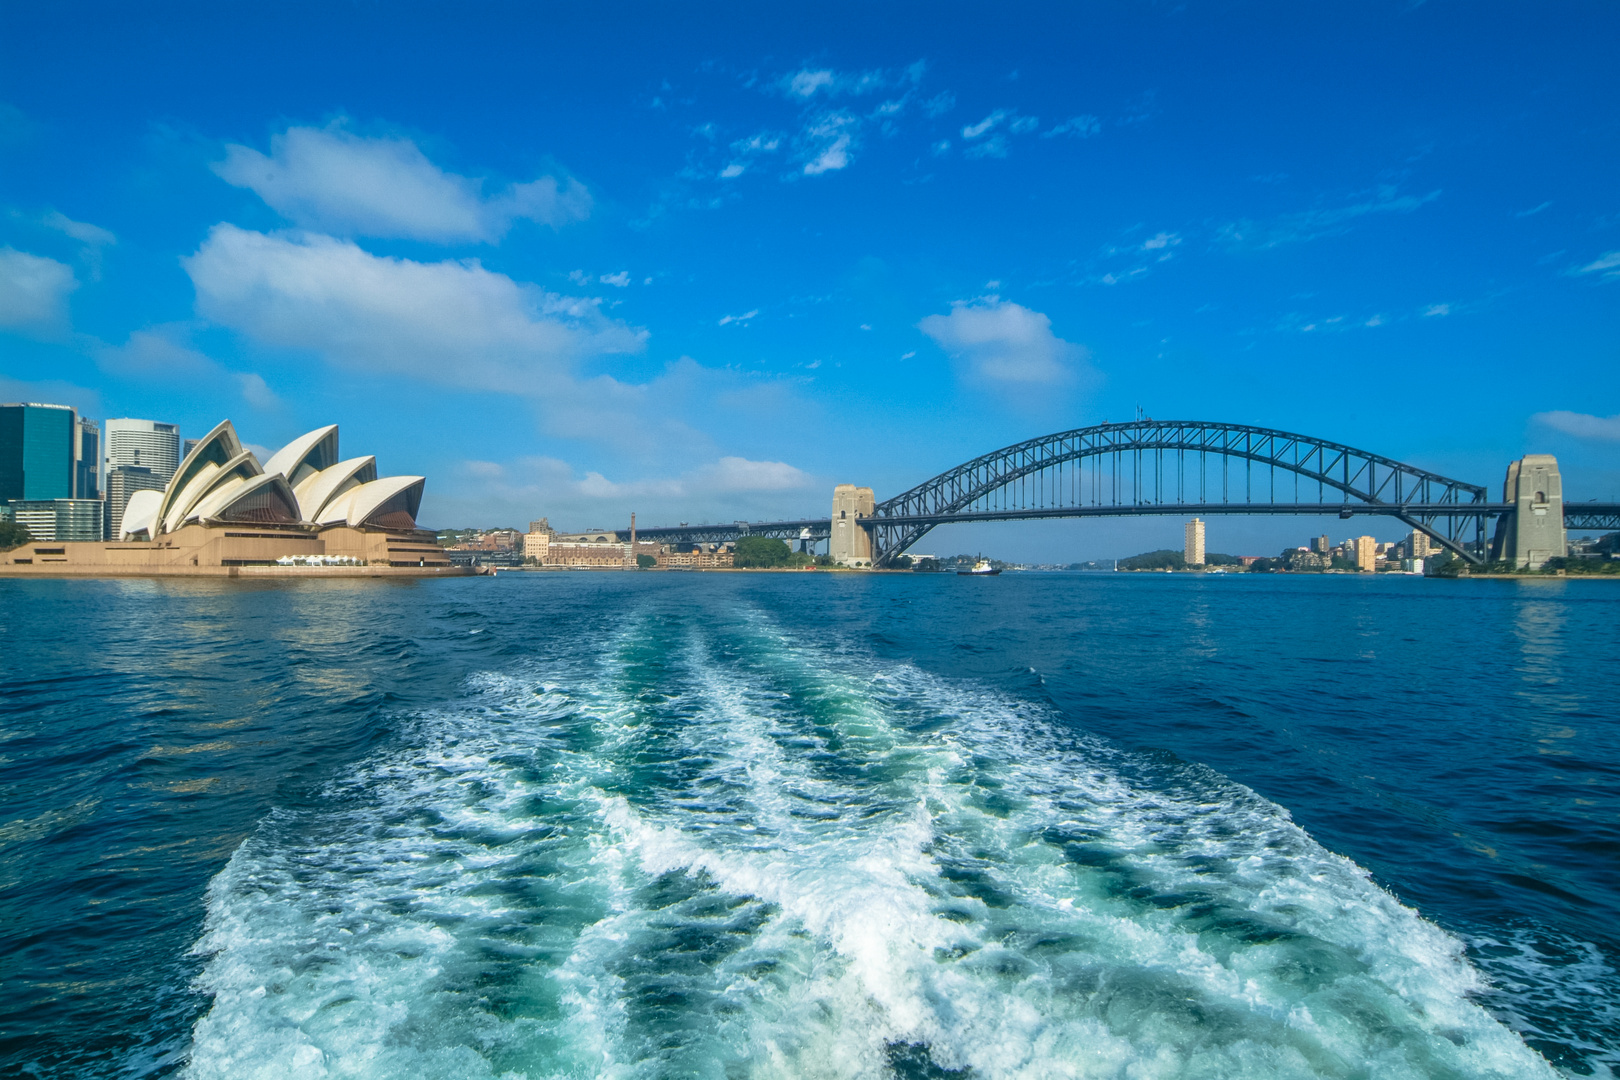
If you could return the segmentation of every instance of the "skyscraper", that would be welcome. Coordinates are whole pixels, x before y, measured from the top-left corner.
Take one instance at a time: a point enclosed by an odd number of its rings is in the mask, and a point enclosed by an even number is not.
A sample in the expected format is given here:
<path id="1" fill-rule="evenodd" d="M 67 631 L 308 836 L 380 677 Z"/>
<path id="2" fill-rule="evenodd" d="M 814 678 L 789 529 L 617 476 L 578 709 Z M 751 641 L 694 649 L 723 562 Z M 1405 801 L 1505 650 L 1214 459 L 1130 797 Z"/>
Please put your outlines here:
<path id="1" fill-rule="evenodd" d="M 1355 558 L 1358 569 L 1365 572 L 1372 572 L 1376 570 L 1377 542 L 1373 537 L 1364 535 L 1355 540 Z"/>
<path id="2" fill-rule="evenodd" d="M 91 418 L 78 417 L 74 426 L 75 472 L 75 499 L 100 499 L 102 495 L 100 450 L 101 436 L 99 427 Z"/>
<path id="3" fill-rule="evenodd" d="M 1195 518 L 1185 524 L 1184 562 L 1190 566 L 1200 566 L 1205 564 L 1205 524 L 1201 519 Z"/>
<path id="4" fill-rule="evenodd" d="M 138 490 L 163 490 L 177 469 L 181 459 L 181 443 L 178 425 L 135 418 L 108 419 L 105 426 L 106 500 L 105 526 L 108 539 L 115 538 L 130 496 Z"/>
<path id="5" fill-rule="evenodd" d="M 8 504 L 12 518 L 29 529 L 30 535 L 43 540 L 100 540 L 103 534 L 104 509 L 100 500 L 100 430 L 92 419 L 80 418 L 70 406 L 35 403 L 0 404 L 0 502 Z"/>
<path id="6" fill-rule="evenodd" d="M 0 501 L 39 500 L 73 498 L 77 496 L 78 420 L 75 409 L 67 406 L 31 403 L 0 404 Z"/>
<path id="7" fill-rule="evenodd" d="M 166 484 L 179 466 L 181 445 L 178 425 L 139 419 L 120 418 L 107 420 L 105 426 L 106 438 L 105 459 L 108 470 L 120 466 L 136 466 L 148 469 Z"/>

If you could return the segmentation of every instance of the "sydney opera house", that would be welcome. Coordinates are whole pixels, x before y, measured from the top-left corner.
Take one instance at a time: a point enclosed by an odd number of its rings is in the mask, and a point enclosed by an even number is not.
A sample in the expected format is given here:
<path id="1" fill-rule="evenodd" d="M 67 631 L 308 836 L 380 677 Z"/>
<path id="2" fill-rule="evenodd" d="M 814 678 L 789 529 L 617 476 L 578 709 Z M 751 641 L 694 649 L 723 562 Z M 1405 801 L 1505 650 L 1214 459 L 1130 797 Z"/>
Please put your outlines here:
<path id="1" fill-rule="evenodd" d="M 29 543 L 0 555 L 0 574 L 280 576 L 284 574 L 407 576 L 448 576 L 467 572 L 451 565 L 432 533 L 417 529 L 415 518 L 426 482 L 420 475 L 379 477 L 374 456 L 340 458 L 338 426 L 323 427 L 294 440 L 262 463 L 243 446 L 229 420 L 218 425 L 187 454 L 165 489 L 133 492 L 111 542 Z"/>

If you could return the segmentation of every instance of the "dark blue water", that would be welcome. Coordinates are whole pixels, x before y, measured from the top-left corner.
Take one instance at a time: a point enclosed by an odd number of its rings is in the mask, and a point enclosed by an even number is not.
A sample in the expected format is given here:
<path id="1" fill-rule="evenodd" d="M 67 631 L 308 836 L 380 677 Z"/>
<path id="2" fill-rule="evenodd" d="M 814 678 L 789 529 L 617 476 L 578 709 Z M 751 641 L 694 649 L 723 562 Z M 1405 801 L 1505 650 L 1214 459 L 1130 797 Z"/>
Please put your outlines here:
<path id="1" fill-rule="evenodd" d="M 1607 582 L 1115 575 L 956 576 L 515 574 L 417 583 L 0 582 L 0 1074 L 44 1076 L 1454 1076 L 1613 1075 L 1620 1064 L 1620 586 Z"/>

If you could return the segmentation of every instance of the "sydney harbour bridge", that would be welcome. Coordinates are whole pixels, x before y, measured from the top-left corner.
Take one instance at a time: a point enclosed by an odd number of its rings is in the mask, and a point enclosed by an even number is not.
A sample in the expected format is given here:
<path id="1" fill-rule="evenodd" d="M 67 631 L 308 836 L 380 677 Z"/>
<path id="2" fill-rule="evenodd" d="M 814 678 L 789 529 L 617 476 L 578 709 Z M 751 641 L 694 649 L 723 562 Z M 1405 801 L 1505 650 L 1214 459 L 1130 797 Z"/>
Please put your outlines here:
<path id="1" fill-rule="evenodd" d="M 1546 455 L 1521 459 L 1551 476 L 1493 502 L 1484 486 L 1463 482 L 1349 446 L 1282 431 L 1239 424 L 1146 420 L 1078 428 L 1031 439 L 977 457 L 847 518 L 870 537 L 870 565 L 888 565 L 936 526 L 954 523 L 1140 515 L 1205 516 L 1229 514 L 1384 516 L 1399 520 L 1472 564 L 1503 557 L 1503 541 L 1520 525 L 1556 525 L 1575 530 L 1620 530 L 1620 503 L 1574 502 L 1563 499 L 1556 463 Z M 639 528 L 637 538 L 672 543 L 714 543 L 758 535 L 814 545 L 832 538 L 837 521 L 833 516 L 790 520 Z M 1520 462 L 1510 467 L 1508 484 L 1515 485 Z"/>

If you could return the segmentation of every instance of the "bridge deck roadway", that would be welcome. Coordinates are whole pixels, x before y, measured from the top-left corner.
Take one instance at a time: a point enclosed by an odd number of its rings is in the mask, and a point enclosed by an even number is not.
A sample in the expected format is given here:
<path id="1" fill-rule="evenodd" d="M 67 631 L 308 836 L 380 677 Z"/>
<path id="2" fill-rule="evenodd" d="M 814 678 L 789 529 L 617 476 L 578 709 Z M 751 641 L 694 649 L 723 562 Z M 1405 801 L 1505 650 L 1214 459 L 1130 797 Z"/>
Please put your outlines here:
<path id="1" fill-rule="evenodd" d="M 897 526 L 1065 518 L 1150 515 L 1197 516 L 1226 515 L 1334 515 L 1342 518 L 1363 515 L 1427 518 L 1448 517 L 1498 516 L 1514 510 L 1513 504 L 1487 503 L 1354 503 L 1340 504 L 1314 502 L 1306 503 L 1183 503 L 1127 504 L 960 512 L 936 515 L 877 516 L 859 519 L 862 526 Z M 812 540 L 826 540 L 832 528 L 828 518 L 757 522 L 637 528 L 637 538 L 668 543 L 706 543 L 730 541 L 749 534 L 796 541 L 807 529 Z M 1620 503 L 1565 503 L 1566 528 L 1594 531 L 1620 530 Z M 629 541 L 629 529 L 617 530 L 619 540 Z"/>

